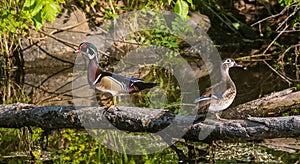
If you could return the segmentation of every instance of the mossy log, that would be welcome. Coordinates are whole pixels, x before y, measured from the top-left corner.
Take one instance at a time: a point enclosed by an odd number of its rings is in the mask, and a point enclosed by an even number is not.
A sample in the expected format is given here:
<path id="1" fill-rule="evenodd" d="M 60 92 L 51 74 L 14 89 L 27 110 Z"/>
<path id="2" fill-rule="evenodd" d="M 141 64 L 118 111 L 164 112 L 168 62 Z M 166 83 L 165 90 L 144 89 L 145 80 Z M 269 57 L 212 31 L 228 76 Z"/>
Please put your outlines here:
<path id="1" fill-rule="evenodd" d="M 225 116 L 231 120 L 208 120 L 192 124 L 194 117 L 182 116 L 177 116 L 167 110 L 159 109 L 153 109 L 133 107 L 124 107 L 120 106 L 118 110 L 107 111 L 101 107 L 85 107 L 63 106 L 38 106 L 30 104 L 25 104 L 19 103 L 8 105 L 0 105 L 0 127 L 9 128 L 19 128 L 27 126 L 31 126 L 40 127 L 46 130 L 52 130 L 66 128 L 85 129 L 83 128 L 96 129 L 112 129 L 116 128 L 130 132 L 146 132 L 155 133 L 171 125 L 184 125 L 185 135 L 182 137 L 188 140 L 201 140 L 205 141 L 218 140 L 259 140 L 268 138 L 289 137 L 296 137 L 300 136 L 300 116 L 272 117 L 256 117 L 256 113 L 260 114 L 259 110 L 263 110 L 271 111 L 293 109 L 300 109 L 300 92 L 292 92 L 294 89 L 290 89 L 275 93 L 268 96 L 228 109 L 228 111 L 224 111 L 222 116 Z M 198 136 L 209 131 L 205 138 Z M 237 118 L 245 118 L 243 119 L 235 119 Z"/>

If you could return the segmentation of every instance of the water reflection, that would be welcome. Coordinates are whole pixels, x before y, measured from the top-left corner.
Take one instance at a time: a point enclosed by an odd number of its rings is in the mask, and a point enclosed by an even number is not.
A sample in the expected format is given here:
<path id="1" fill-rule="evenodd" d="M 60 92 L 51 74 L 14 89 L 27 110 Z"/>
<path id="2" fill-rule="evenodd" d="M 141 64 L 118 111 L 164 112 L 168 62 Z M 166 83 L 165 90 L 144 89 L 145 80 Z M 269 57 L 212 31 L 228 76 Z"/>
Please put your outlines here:
<path id="1" fill-rule="evenodd" d="M 72 98 L 72 94 L 73 66 L 64 67 L 46 68 L 32 68 L 24 70 L 16 70 L 8 73 L 6 77 L 1 74 L 2 77 L 0 83 L 2 84 L 0 90 L 2 93 L 2 103 L 9 98 L 8 94 L 15 97 L 12 102 L 18 101 L 25 101 L 41 105 L 73 105 Z M 237 69 L 231 69 L 230 72 L 231 76 L 237 87 L 238 93 L 233 105 L 234 106 L 257 98 L 274 91 L 278 91 L 288 87 L 288 84 L 284 82 L 281 78 L 262 63 L 257 63 L 256 65 L 248 66 L 247 70 Z M 165 87 L 171 89 L 172 86 L 174 90 L 179 90 L 173 93 L 172 98 L 170 98 L 168 103 L 172 103 L 171 101 L 177 101 L 176 97 L 180 97 L 180 89 L 177 83 L 173 82 L 177 80 L 169 74 L 162 70 L 149 71 L 149 69 L 142 69 L 149 74 L 146 80 L 152 80 L 156 78 L 160 78 L 156 82 L 166 81 L 159 85 L 165 85 Z M 209 76 L 204 76 L 201 73 L 199 83 L 200 91 L 203 92 L 206 88 L 210 86 Z M 194 70 L 200 67 L 192 62 L 196 60 L 189 59 Z M 139 75 L 142 75 L 145 79 L 145 72 L 140 72 Z M 133 96 L 138 98 L 138 94 Z M 17 97 L 24 97 L 21 99 Z M 139 74 L 135 74 L 136 77 Z"/>
<path id="2" fill-rule="evenodd" d="M 23 102 L 28 102 L 28 98 L 24 92 L 23 87 L 22 89 L 24 82 L 24 71 L 21 69 L 12 69 L 8 71 L 4 71 L 3 67 L 2 69 L 1 67 L 0 89 L 0 102 L 3 103 L 10 103 L 22 101 Z"/>
<path id="3" fill-rule="evenodd" d="M 235 83 L 236 84 L 238 93 L 234 102 L 233 101 L 233 106 L 253 100 L 272 92 L 279 91 L 289 87 L 287 83 L 283 80 L 274 72 L 268 68 L 265 64 L 261 63 L 257 63 L 256 65 L 247 67 L 247 70 L 236 69 L 232 69 L 231 72 L 231 76 Z M 247 64 L 246 62 L 245 65 Z"/>
<path id="4" fill-rule="evenodd" d="M 31 68 L 26 70 L 24 81 L 24 90 L 27 95 L 31 97 L 31 102 L 35 104 L 44 105 L 72 105 L 71 99 L 72 97 L 71 91 L 72 75 L 72 67 L 61 67 L 42 69 Z"/>

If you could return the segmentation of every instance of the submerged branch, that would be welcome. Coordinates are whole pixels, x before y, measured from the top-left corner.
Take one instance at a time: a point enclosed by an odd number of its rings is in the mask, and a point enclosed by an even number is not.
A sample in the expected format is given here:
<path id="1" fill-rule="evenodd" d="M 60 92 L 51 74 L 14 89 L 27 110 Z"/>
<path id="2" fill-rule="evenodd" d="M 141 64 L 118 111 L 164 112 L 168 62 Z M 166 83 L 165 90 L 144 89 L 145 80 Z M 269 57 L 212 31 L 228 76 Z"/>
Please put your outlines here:
<path id="1" fill-rule="evenodd" d="M 203 122 L 192 124 L 194 117 L 184 116 L 177 116 L 167 110 L 132 107 L 124 107 L 120 106 L 118 110 L 107 111 L 101 107 L 84 107 L 62 106 L 37 106 L 29 104 L 22 104 L 20 103 L 0 106 L 0 127 L 9 128 L 20 128 L 26 126 L 34 126 L 49 130 L 65 128 L 86 129 L 114 129 L 116 128 L 130 132 L 148 132 L 152 133 L 160 131 L 167 127 L 174 126 L 179 129 L 184 129 L 185 134 L 183 137 L 188 140 L 201 140 L 208 141 L 220 139 L 225 140 L 234 140 L 238 139 L 245 140 L 258 140 L 267 138 L 288 137 L 295 137 L 300 135 L 300 116 L 278 117 L 246 117 L 248 114 L 254 116 L 259 112 L 252 113 L 248 111 L 256 110 L 264 110 L 268 111 L 277 109 L 300 108 L 300 92 L 294 92 L 290 89 L 275 93 L 257 100 L 246 103 L 233 108 L 229 109 L 226 117 L 232 117 L 236 120 L 230 120 L 220 121 L 207 119 Z M 245 118 L 241 121 L 239 118 Z M 244 116 L 238 117 L 239 114 Z M 226 111 L 222 113 L 226 115 Z M 235 115 L 229 113 L 236 113 Z"/>

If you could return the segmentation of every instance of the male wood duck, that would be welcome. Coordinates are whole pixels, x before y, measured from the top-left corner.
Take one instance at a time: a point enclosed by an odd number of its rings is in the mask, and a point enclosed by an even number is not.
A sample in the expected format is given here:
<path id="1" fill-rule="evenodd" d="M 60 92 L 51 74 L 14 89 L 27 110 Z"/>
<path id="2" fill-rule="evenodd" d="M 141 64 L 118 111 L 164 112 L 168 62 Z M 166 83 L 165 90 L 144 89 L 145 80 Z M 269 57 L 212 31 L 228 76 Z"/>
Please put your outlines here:
<path id="1" fill-rule="evenodd" d="M 194 103 L 197 103 L 196 108 L 198 110 L 198 114 L 202 114 L 208 111 L 208 110 L 213 113 L 217 113 L 216 114 L 217 119 L 221 120 L 221 119 L 218 114 L 218 112 L 222 111 L 229 107 L 232 103 L 236 96 L 237 91 L 236 87 L 229 74 L 229 69 L 232 67 L 244 67 L 242 66 L 237 64 L 232 58 L 229 58 L 222 61 L 220 69 L 221 73 L 221 81 L 218 83 L 208 88 L 204 94 L 200 97 L 194 100 Z"/>
<path id="2" fill-rule="evenodd" d="M 131 78 L 120 75 L 110 72 L 102 71 L 99 67 L 98 61 L 98 57 L 99 55 L 96 47 L 91 43 L 87 42 L 82 42 L 79 46 L 75 53 L 79 53 L 82 52 L 88 56 L 89 61 L 87 69 L 87 77 L 89 85 L 97 91 L 110 93 L 112 95 L 113 99 L 112 104 L 107 105 L 108 109 L 109 108 L 115 105 L 116 105 L 116 96 L 123 93 L 127 93 L 132 94 L 130 93 L 138 92 L 145 89 L 154 87 L 157 85 L 154 83 L 147 83 L 142 80 L 138 78 Z"/>

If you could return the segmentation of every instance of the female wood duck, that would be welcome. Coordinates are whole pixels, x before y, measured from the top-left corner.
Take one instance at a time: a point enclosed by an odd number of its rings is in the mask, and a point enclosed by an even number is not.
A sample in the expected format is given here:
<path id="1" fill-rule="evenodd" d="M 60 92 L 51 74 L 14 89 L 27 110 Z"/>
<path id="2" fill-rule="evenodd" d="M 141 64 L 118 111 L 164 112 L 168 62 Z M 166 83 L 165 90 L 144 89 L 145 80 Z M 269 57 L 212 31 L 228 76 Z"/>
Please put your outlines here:
<path id="1" fill-rule="evenodd" d="M 154 83 L 147 83 L 142 80 L 138 78 L 131 78 L 116 74 L 115 73 L 102 71 L 99 67 L 98 61 L 98 57 L 99 55 L 96 47 L 91 43 L 87 42 L 82 42 L 79 46 L 75 53 L 79 53 L 82 52 L 88 56 L 89 60 L 88 66 L 87 69 L 87 76 L 88 82 L 90 86 L 98 91 L 102 92 L 106 92 L 110 93 L 113 97 L 113 103 L 112 105 L 116 105 L 116 97 L 118 94 L 127 93 L 131 93 L 138 92 L 145 89 L 154 87 L 157 85 Z M 108 105 L 110 109 L 111 105 Z"/>
<path id="2" fill-rule="evenodd" d="M 208 110 L 213 113 L 216 113 L 216 117 L 220 120 L 220 117 L 219 117 L 217 112 L 223 111 L 224 110 L 230 106 L 235 98 L 237 92 L 236 87 L 229 74 L 229 69 L 232 67 L 244 67 L 242 66 L 237 64 L 232 58 L 229 58 L 222 61 L 220 69 L 221 73 L 221 81 L 218 83 L 208 88 L 204 94 L 200 97 L 194 100 L 194 103 L 197 103 L 196 109 L 198 110 L 198 114 L 202 114 L 208 111 Z"/>

